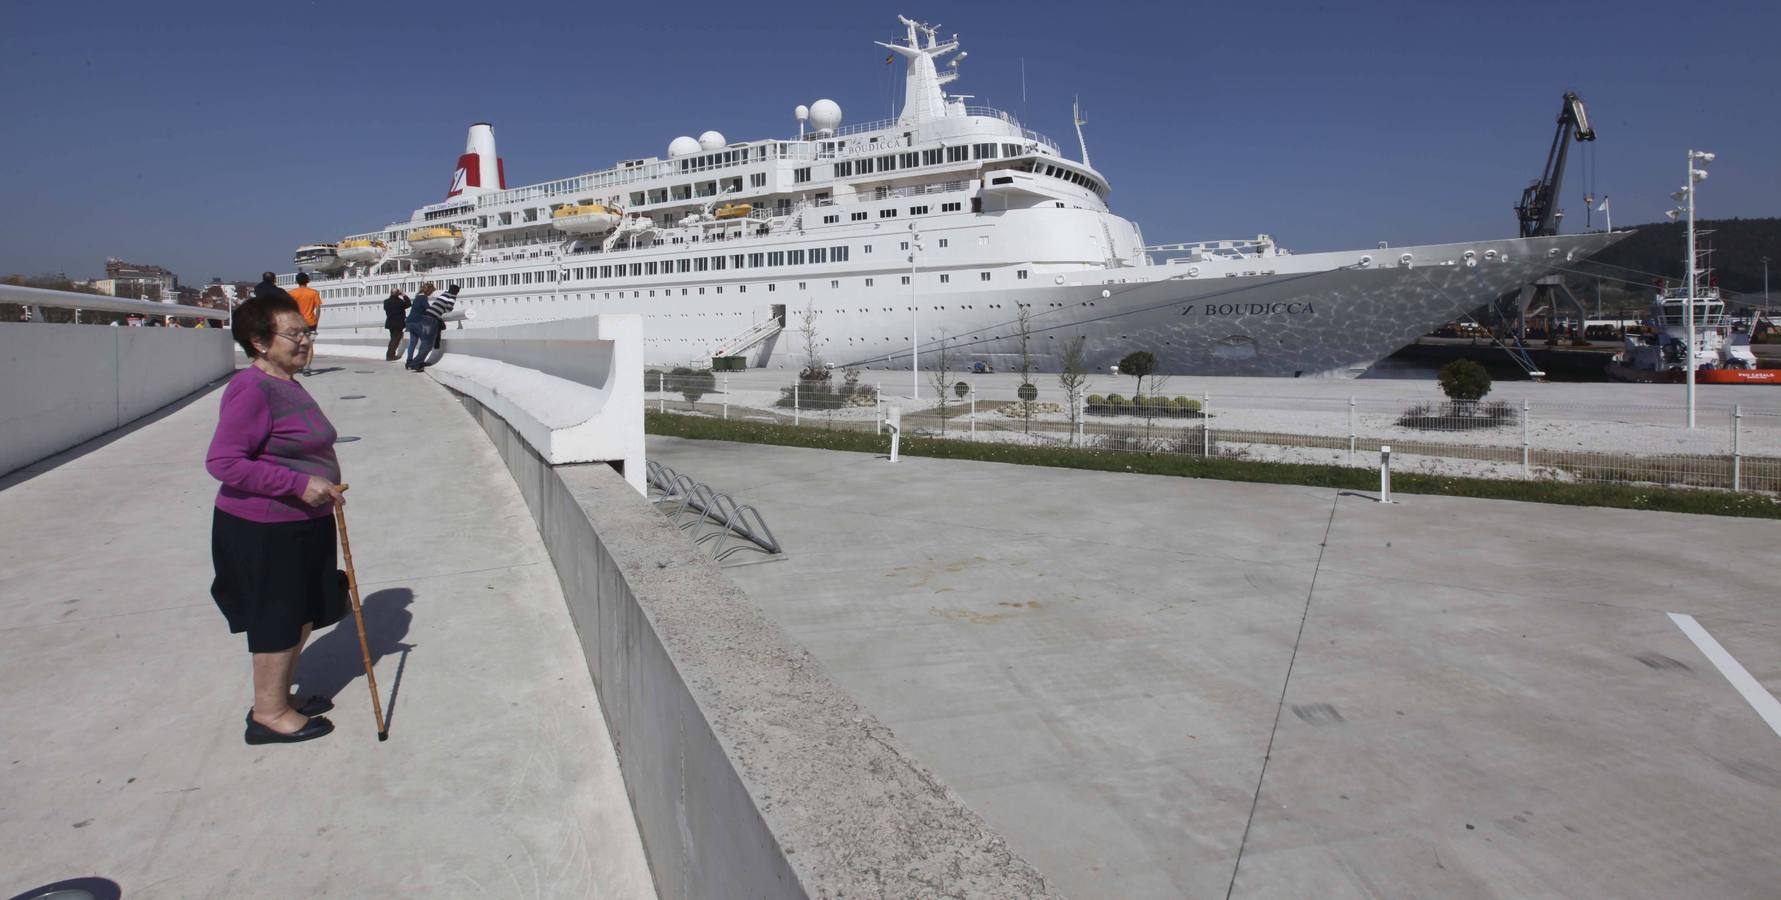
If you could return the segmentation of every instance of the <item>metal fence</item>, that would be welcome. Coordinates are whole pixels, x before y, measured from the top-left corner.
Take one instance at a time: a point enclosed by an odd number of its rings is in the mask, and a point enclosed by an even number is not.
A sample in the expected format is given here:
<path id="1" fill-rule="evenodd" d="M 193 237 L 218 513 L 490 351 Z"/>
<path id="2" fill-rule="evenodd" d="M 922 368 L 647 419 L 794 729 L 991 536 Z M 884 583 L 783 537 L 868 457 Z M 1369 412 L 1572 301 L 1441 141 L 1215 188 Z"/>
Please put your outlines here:
<path id="1" fill-rule="evenodd" d="M 827 382 L 771 381 L 716 373 L 646 375 L 646 401 L 651 409 L 823 429 L 882 431 L 886 406 L 900 406 L 905 433 L 968 440 L 1377 468 L 1382 445 L 1392 447 L 1395 471 L 1470 477 L 1659 485 L 1771 492 L 1781 491 L 1781 405 L 1738 404 L 1701 410 L 1694 430 L 1685 427 L 1682 407 L 1671 404 L 1611 404 L 1527 400 L 1465 402 L 1391 397 L 1169 395 L 1153 397 L 1082 393 L 1073 399 L 1053 385 L 1023 400 L 1017 387 L 986 388 L 961 380 L 938 399 L 930 382 L 918 400 L 881 394 L 884 386 L 874 381 L 847 382 L 839 372 Z M 896 384 L 908 392 L 906 376 Z"/>

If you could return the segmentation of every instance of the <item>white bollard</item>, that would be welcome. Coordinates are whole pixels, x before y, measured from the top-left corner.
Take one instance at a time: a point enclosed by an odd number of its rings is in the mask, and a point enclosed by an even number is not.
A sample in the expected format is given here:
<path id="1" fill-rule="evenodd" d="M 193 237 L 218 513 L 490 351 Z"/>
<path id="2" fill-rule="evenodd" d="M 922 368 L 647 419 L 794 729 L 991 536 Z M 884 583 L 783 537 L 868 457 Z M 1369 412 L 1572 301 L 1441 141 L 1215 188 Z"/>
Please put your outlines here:
<path id="1" fill-rule="evenodd" d="M 883 408 L 881 383 L 875 383 L 875 434 L 882 435 L 883 431 Z"/>
<path id="2" fill-rule="evenodd" d="M 658 371 L 658 412 L 665 412 L 664 374 Z"/>
<path id="3" fill-rule="evenodd" d="M 799 383 L 794 380 L 794 426 L 799 425 L 801 413 L 800 408 L 800 400 Z"/>
<path id="4" fill-rule="evenodd" d="M 724 376 L 722 388 L 722 418 L 727 420 L 728 398 L 728 376 L 727 371 Z"/>
<path id="5" fill-rule="evenodd" d="M 1382 445 L 1380 449 L 1380 503 L 1392 503 L 1390 481 L 1390 467 L 1391 449 L 1389 445 Z"/>
<path id="6" fill-rule="evenodd" d="M 970 440 L 975 442 L 976 426 L 976 414 L 975 410 L 976 394 L 974 386 L 970 390 L 969 394 L 970 410 L 969 408 L 970 424 Z"/>
<path id="7" fill-rule="evenodd" d="M 890 462 L 897 462 L 899 458 L 899 451 L 901 427 L 901 412 L 900 407 L 892 406 L 887 408 L 887 419 L 886 424 L 891 433 Z"/>

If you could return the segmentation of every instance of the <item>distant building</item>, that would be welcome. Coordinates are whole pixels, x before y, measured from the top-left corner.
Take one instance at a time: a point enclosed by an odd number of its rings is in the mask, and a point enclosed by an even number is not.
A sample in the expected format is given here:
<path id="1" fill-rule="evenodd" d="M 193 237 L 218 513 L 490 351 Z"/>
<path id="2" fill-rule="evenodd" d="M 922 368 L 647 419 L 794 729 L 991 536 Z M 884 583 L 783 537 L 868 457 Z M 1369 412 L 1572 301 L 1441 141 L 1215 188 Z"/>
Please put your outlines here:
<path id="1" fill-rule="evenodd" d="M 214 277 L 200 292 L 194 304 L 217 309 L 229 309 L 250 297 L 253 285 L 247 282 L 224 282 Z"/>
<path id="2" fill-rule="evenodd" d="M 160 266 L 130 263 L 111 256 L 106 263 L 106 280 L 114 283 L 110 295 L 124 298 L 157 300 L 170 303 L 177 301 L 178 280 L 174 273 Z"/>

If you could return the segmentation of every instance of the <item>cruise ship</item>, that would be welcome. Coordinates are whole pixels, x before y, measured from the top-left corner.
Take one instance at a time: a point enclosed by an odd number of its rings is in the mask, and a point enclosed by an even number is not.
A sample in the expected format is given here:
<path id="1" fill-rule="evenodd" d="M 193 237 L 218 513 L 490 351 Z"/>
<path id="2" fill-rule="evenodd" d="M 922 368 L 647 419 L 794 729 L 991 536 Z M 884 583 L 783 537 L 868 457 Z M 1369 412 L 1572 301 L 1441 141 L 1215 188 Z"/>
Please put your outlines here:
<path id="1" fill-rule="evenodd" d="M 1017 369 L 1024 343 L 1033 366 L 1055 372 L 1070 345 L 1079 343 L 1087 367 L 1104 370 L 1133 350 L 1149 350 L 1166 373 L 1277 376 L 1353 375 L 1421 335 L 1624 236 L 1604 233 L 1293 254 L 1264 234 L 1251 239 L 1148 245 L 1136 224 L 1109 211 L 1109 181 L 1091 165 L 1077 114 L 1077 159 L 1003 110 L 974 106 L 949 93 L 966 53 L 928 24 L 899 17 L 906 35 L 880 44 L 906 66 L 904 101 L 896 118 L 846 125 L 839 104 L 827 99 L 796 107 L 797 137 L 732 142 L 716 131 L 671 139 L 664 156 L 633 159 L 575 177 L 509 188 L 490 124 L 473 124 L 445 199 L 381 229 L 304 247 L 298 258 L 327 261 L 311 274 L 328 307 L 323 331 L 381 328 L 381 300 L 396 286 L 413 293 L 423 281 L 461 285 L 460 303 L 474 315 L 462 327 L 487 327 L 621 312 L 642 315 L 647 364 L 802 369 L 811 349 L 829 366 L 886 369 L 986 366 Z"/>

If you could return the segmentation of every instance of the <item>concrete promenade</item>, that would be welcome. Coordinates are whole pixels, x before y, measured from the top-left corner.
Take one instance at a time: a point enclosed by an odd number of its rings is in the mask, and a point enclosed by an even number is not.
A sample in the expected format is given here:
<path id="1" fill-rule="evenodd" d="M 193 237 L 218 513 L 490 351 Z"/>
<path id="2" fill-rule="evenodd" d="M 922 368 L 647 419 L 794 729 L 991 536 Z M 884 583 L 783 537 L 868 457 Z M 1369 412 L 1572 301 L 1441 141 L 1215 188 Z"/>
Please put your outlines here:
<path id="1" fill-rule="evenodd" d="M 760 509 L 788 553 L 782 560 L 727 566 L 726 572 L 1061 892 L 1077 897 L 1772 897 L 1781 863 L 1781 737 L 1666 613 L 1689 614 L 1770 693 L 1781 688 L 1781 614 L 1774 603 L 1779 522 L 1417 496 L 1383 507 L 1366 496 L 1329 490 L 908 458 L 896 465 L 864 454 L 651 438 L 649 456 Z"/>
<path id="2" fill-rule="evenodd" d="M 608 734 L 557 581 L 529 513 L 487 438 L 444 389 L 392 363 L 323 359 L 305 383 L 342 435 L 360 438 L 337 446 L 350 490 L 347 517 L 391 739 L 376 742 L 357 640 L 350 620 L 312 640 L 299 672 L 302 692 L 333 695 L 335 734 L 300 745 L 249 747 L 240 738 L 251 691 L 244 640 L 230 633 L 210 599 L 209 526 L 215 483 L 202 469 L 221 386 L 150 419 L 0 481 L 0 823 L 0 896 L 80 875 L 109 878 L 131 898 L 340 896 L 647 897 L 654 892 Z"/>

